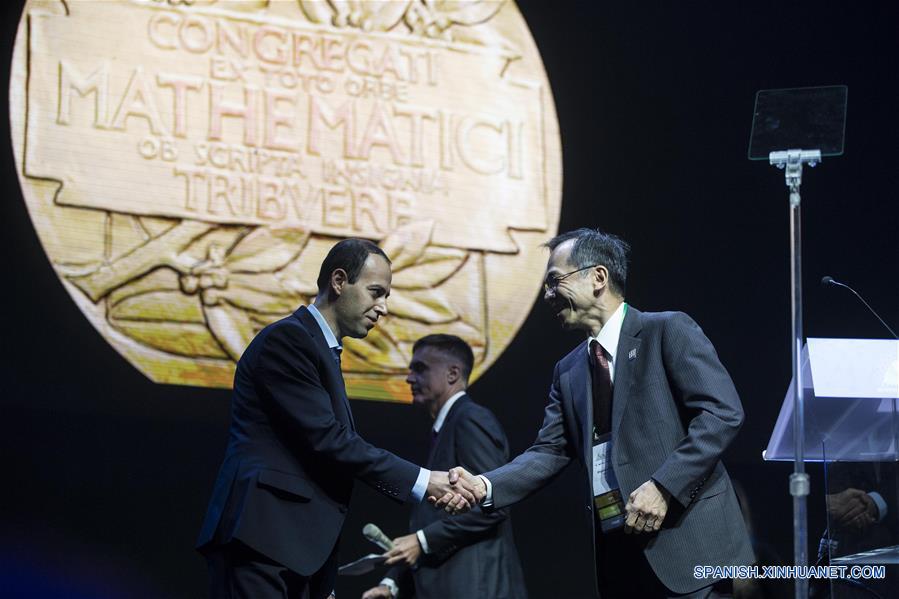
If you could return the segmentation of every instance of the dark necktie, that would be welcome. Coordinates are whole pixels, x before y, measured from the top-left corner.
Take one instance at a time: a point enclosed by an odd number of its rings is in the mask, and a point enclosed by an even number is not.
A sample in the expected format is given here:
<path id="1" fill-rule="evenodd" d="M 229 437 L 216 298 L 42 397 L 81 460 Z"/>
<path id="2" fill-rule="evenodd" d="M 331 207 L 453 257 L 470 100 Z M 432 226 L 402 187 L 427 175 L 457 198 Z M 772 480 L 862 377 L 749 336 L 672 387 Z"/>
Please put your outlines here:
<path id="1" fill-rule="evenodd" d="M 429 456 L 433 451 L 436 445 L 437 439 L 439 434 L 437 430 L 431 429 L 431 437 L 429 445 Z"/>
<path id="2" fill-rule="evenodd" d="M 331 352 L 334 359 L 339 369 L 341 368 L 341 357 L 342 347 L 338 346 L 334 347 L 331 347 Z"/>
<path id="3" fill-rule="evenodd" d="M 611 416 L 613 387 L 611 378 L 609 362 L 604 349 L 597 341 L 593 340 L 590 346 L 591 351 L 593 400 L 593 411 L 595 432 L 600 435 L 611 432 Z"/>

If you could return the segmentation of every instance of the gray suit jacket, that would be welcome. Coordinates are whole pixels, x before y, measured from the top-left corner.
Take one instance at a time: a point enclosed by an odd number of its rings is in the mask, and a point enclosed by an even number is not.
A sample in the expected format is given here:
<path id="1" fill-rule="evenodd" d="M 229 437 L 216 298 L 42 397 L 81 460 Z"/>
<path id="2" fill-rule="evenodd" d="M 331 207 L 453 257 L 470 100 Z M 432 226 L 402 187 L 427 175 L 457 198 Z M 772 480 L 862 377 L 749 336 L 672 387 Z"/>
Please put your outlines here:
<path id="1" fill-rule="evenodd" d="M 431 553 L 422 557 L 416 570 L 393 568 L 387 574 L 405 588 L 402 578 L 410 576 L 414 579 L 415 596 L 419 599 L 440 599 L 469 596 L 496 599 L 527 599 L 527 593 L 518 554 L 514 542 L 511 522 L 507 509 L 484 512 L 479 507 L 464 515 L 452 516 L 423 502 L 414 506 L 410 522 L 411 531 L 423 530 Z M 509 461 L 509 450 L 506 435 L 495 416 L 487 409 L 477 404 L 466 395 L 459 398 L 449 411 L 428 459 L 427 468 L 434 470 L 445 470 L 460 465 L 472 472 L 479 472 L 496 467 Z"/>
<path id="2" fill-rule="evenodd" d="M 742 405 L 729 375 L 721 364 L 712 345 L 696 323 L 682 312 L 643 313 L 629 306 L 624 320 L 616 354 L 612 417 L 612 464 L 624 498 L 650 478 L 672 493 L 669 512 L 660 531 L 652 535 L 644 551 L 648 561 L 661 582 L 675 593 L 689 593 L 714 582 L 693 578 L 694 565 L 751 565 L 755 560 L 737 499 L 720 457 L 736 435 L 743 422 Z M 533 445 L 509 464 L 485 474 L 492 484 L 494 507 L 499 509 L 519 501 L 541 488 L 574 461 L 588 479 L 592 470 L 592 393 L 586 341 L 557 363 L 541 429 Z M 592 516 L 592 496 L 583 498 Z"/>

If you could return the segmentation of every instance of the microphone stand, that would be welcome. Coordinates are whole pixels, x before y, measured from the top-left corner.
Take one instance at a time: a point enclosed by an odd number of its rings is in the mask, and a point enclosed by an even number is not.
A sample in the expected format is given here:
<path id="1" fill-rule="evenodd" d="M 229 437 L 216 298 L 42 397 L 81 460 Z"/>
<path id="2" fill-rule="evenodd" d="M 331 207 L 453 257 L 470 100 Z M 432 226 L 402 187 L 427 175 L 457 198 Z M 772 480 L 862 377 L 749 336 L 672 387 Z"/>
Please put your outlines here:
<path id="1" fill-rule="evenodd" d="M 793 415 L 794 455 L 794 471 L 789 480 L 790 493 L 793 498 L 794 566 L 801 567 L 808 566 L 807 498 L 810 486 L 809 478 L 804 465 L 804 408 L 803 385 L 801 378 L 802 323 L 801 262 L 801 204 L 800 189 L 803 164 L 815 167 L 821 160 L 821 150 L 795 150 L 777 151 L 769 153 L 769 163 L 785 171 L 786 184 L 789 189 L 791 257 L 792 366 L 794 401 Z M 796 578 L 795 583 L 795 598 L 808 599 L 808 578 Z"/>
<path id="2" fill-rule="evenodd" d="M 893 330 L 870 305 L 863 297 L 850 286 L 836 280 L 829 276 L 826 276 L 822 278 L 821 284 L 825 286 L 831 285 L 845 288 L 857 297 L 863 304 L 878 320 L 895 339 L 899 339 L 899 337 Z"/>

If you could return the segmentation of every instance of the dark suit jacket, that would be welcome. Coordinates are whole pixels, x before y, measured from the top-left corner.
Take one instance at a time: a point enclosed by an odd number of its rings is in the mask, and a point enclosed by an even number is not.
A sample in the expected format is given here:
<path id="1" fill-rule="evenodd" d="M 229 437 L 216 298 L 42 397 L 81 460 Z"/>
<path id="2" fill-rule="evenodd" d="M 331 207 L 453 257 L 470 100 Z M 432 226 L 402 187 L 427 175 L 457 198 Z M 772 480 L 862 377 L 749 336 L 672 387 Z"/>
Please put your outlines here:
<path id="1" fill-rule="evenodd" d="M 356 433 L 340 370 L 313 315 L 303 306 L 292 315 L 264 328 L 254 339 L 238 362 L 234 383 L 228 444 L 198 541 L 198 550 L 207 550 L 236 539 L 301 575 L 308 576 L 319 570 L 337 543 L 350 499 L 354 478 L 359 478 L 398 502 L 409 499 L 420 468 L 366 442 Z"/>
<path id="2" fill-rule="evenodd" d="M 411 575 L 414 580 L 415 596 L 419 599 L 445 599 L 451 597 L 481 597 L 495 599 L 525 599 L 527 593 L 507 509 L 486 513 L 477 508 L 465 515 L 453 516 L 424 503 L 414 507 L 410 521 L 410 531 L 423 530 L 431 553 L 422 557 L 415 572 L 403 567 L 392 568 L 387 575 L 404 587 L 402 577 Z M 509 458 L 508 442 L 502 428 L 492 412 L 477 404 L 466 395 L 456 400 L 447 415 L 428 460 L 428 468 L 444 471 L 460 465 L 471 472 L 482 472 L 506 463 Z"/>
<path id="3" fill-rule="evenodd" d="M 624 498 L 650 477 L 673 494 L 662 530 L 648 537 L 644 553 L 656 576 L 671 592 L 688 593 L 714 582 L 693 578 L 694 565 L 741 565 L 755 562 L 742 515 L 727 473 L 719 458 L 736 435 L 744 419 L 741 403 L 728 373 L 721 364 L 712 345 L 696 323 L 682 312 L 643 313 L 629 306 L 625 317 L 615 358 L 612 422 L 612 464 Z M 586 341 L 557 363 L 541 430 L 532 447 L 505 466 L 485 474 L 492 484 L 495 508 L 503 508 L 535 492 L 574 461 L 588 479 L 587 491 L 592 493 L 592 393 Z M 588 495 L 585 499 L 585 525 L 593 530 L 592 498 Z"/>

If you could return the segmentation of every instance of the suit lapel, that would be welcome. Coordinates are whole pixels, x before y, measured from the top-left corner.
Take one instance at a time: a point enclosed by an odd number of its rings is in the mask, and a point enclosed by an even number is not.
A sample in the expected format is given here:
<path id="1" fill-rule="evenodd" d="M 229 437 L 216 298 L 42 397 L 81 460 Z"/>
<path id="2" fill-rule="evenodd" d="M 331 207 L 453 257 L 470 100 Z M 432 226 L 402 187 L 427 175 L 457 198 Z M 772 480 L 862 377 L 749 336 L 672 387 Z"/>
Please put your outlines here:
<path id="1" fill-rule="evenodd" d="M 567 387 L 567 391 L 572 400 L 575 414 L 578 421 L 578 427 L 581 437 L 581 449 L 588 461 L 592 445 L 592 424 L 593 420 L 592 391 L 592 382 L 589 367 L 586 341 L 576 348 L 574 363 L 571 368 L 560 375 L 560 384 Z"/>
<path id="2" fill-rule="evenodd" d="M 627 402 L 630 398 L 634 371 L 637 362 L 640 358 L 640 344 L 639 333 L 642 327 L 642 314 L 637 310 L 628 305 L 620 335 L 614 363 L 615 375 L 613 390 L 612 417 L 612 439 L 617 438 L 618 432 Z"/>
<path id="3" fill-rule="evenodd" d="M 318 323 L 306 307 L 302 305 L 294 314 L 311 335 L 322 358 L 326 371 L 335 383 L 337 389 L 329 389 L 341 397 L 341 402 L 344 407 L 352 430 L 356 429 L 351 409 L 346 392 L 345 385 L 341 371 L 326 341 Z"/>

